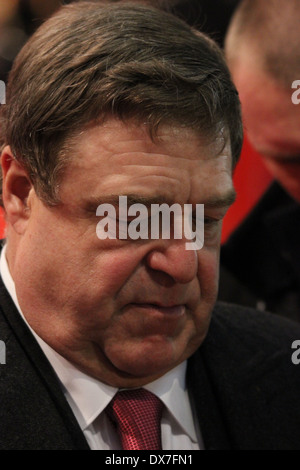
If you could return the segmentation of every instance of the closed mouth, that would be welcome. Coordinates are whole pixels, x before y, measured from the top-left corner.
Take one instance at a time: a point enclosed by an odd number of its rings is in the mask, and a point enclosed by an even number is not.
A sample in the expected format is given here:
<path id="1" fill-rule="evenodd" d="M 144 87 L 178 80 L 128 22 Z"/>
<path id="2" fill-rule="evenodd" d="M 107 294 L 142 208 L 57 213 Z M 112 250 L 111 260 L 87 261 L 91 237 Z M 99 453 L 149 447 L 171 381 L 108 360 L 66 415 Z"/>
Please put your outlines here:
<path id="1" fill-rule="evenodd" d="M 168 315 L 175 315 L 180 316 L 184 314 L 186 309 L 185 305 L 183 304 L 166 304 L 146 303 L 140 303 L 134 304 L 133 305 L 137 307 L 137 308 L 157 311 L 163 314 Z"/>

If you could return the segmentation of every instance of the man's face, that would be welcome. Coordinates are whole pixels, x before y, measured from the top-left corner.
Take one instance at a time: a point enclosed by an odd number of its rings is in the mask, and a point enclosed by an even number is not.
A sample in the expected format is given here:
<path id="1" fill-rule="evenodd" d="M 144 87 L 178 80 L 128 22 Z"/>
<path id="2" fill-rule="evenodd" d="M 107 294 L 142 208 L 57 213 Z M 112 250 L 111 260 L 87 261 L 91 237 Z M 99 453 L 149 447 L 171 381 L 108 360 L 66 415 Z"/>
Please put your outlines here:
<path id="1" fill-rule="evenodd" d="M 108 384 L 118 386 L 139 386 L 157 378 L 190 356 L 202 342 L 206 334 L 217 291 L 219 250 L 222 219 L 234 194 L 231 175 L 231 156 L 229 147 L 222 148 L 221 140 L 207 145 L 191 130 L 163 128 L 154 143 L 144 128 L 111 120 L 101 127 L 92 127 L 79 135 L 74 146 L 74 155 L 64 175 L 60 189 L 61 204 L 52 208 L 45 206 L 32 190 L 28 200 L 30 214 L 26 229 L 19 242 L 12 270 L 21 307 L 30 324 L 42 338 L 56 350 L 91 375 Z M 97 206 L 104 202 L 115 201 L 121 194 L 133 198 L 183 204 L 205 204 L 205 246 L 197 252 L 186 250 L 186 239 L 132 240 L 109 239 L 98 240 L 95 229 L 100 218 L 96 216 Z"/>
<path id="2" fill-rule="evenodd" d="M 274 176 L 296 200 L 300 201 L 300 105 L 293 104 L 291 94 L 295 91 L 291 87 L 287 89 L 270 78 L 250 61 L 241 61 L 240 65 L 233 68 L 233 78 L 240 95 L 245 126 L 248 137 L 254 148 L 264 157 L 264 161 L 267 167 Z"/>

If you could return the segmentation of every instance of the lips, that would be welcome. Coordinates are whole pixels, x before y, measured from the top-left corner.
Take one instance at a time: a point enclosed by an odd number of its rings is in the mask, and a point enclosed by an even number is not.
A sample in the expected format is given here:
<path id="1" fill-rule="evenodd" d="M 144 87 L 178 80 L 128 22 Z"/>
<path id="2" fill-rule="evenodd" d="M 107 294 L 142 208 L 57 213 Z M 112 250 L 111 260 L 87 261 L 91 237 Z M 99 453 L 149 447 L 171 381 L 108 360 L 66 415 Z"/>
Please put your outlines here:
<path id="1" fill-rule="evenodd" d="M 172 305 L 165 305 L 149 303 L 142 303 L 140 304 L 133 304 L 134 306 L 143 310 L 154 311 L 159 312 L 165 315 L 180 316 L 184 315 L 186 306 L 182 304 Z"/>

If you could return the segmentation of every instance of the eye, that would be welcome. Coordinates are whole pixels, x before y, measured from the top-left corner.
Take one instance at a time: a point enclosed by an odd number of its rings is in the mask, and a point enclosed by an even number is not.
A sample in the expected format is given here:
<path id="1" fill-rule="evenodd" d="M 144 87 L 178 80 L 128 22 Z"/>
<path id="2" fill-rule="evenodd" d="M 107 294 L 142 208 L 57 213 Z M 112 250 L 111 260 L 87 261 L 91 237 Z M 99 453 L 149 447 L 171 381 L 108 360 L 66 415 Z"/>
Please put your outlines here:
<path id="1" fill-rule="evenodd" d="M 205 239 L 208 240 L 213 240 L 219 233 L 221 229 L 221 226 L 223 218 L 217 218 L 205 216 L 204 221 L 204 227 Z"/>
<path id="2" fill-rule="evenodd" d="M 223 220 L 221 219 L 217 219 L 209 217 L 205 217 L 204 220 L 205 227 L 206 226 L 213 226 L 218 224 Z"/>
<path id="3" fill-rule="evenodd" d="M 206 216 L 205 215 L 203 220 L 205 228 L 206 227 L 211 227 L 219 224 L 219 221 L 220 223 L 222 219 L 217 219 L 212 217 Z M 194 214 L 192 218 L 193 224 L 194 225 L 202 223 L 201 219 L 195 215 Z"/>

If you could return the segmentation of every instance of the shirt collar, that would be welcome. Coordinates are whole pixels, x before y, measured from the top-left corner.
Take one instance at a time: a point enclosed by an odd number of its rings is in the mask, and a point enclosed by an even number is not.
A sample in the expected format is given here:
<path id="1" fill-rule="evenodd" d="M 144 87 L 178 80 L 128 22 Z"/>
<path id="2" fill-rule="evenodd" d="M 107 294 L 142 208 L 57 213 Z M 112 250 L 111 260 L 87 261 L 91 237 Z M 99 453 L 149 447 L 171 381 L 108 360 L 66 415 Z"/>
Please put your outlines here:
<path id="1" fill-rule="evenodd" d="M 5 286 L 13 300 L 20 314 L 34 336 L 60 380 L 63 386 L 66 397 L 83 431 L 92 424 L 95 419 L 102 413 L 117 391 L 117 388 L 112 387 L 101 382 L 91 377 L 84 373 L 54 350 L 37 335 L 27 322 L 22 312 L 18 301 L 14 282 L 10 273 L 6 257 L 6 246 L 4 246 L 1 253 L 0 262 L 0 271 Z M 185 361 L 155 381 L 144 386 L 144 388 L 150 391 L 162 400 L 165 406 L 185 432 L 189 435 L 192 440 L 197 440 L 185 379 L 187 362 Z"/>
<path id="2" fill-rule="evenodd" d="M 150 391 L 160 398 L 161 400 L 180 426 L 190 437 L 195 443 L 197 441 L 197 437 L 191 408 L 188 393 L 186 386 L 186 375 L 187 361 L 185 361 L 155 381 L 144 386 L 144 388 Z"/>

